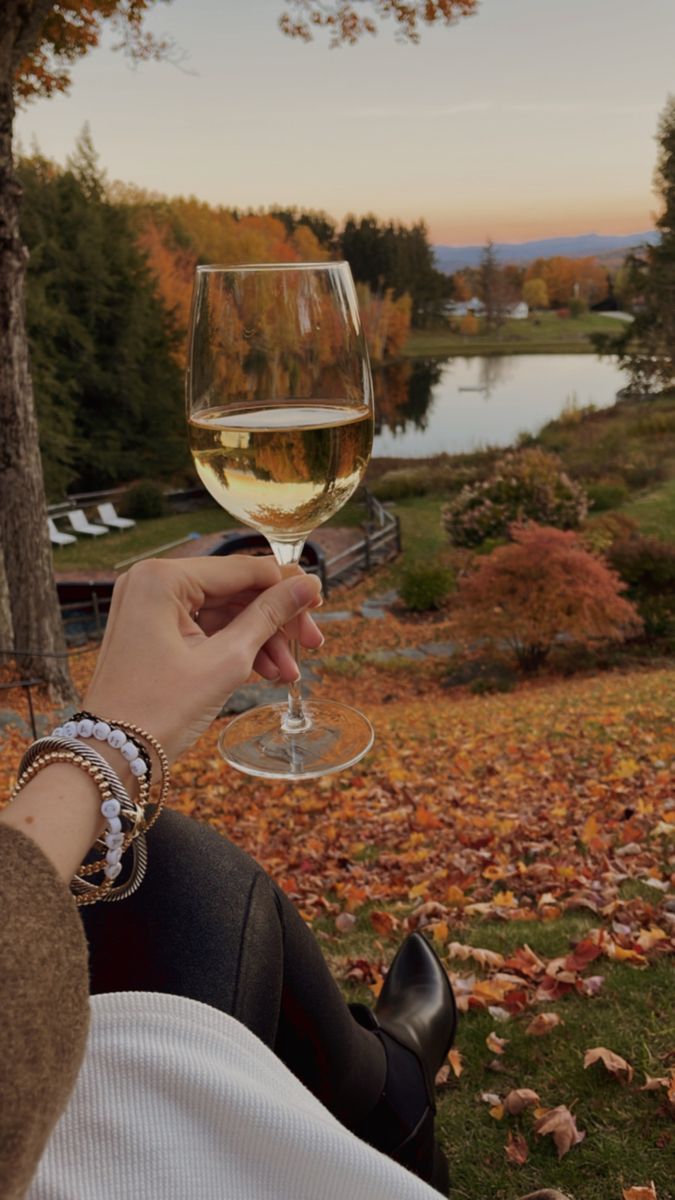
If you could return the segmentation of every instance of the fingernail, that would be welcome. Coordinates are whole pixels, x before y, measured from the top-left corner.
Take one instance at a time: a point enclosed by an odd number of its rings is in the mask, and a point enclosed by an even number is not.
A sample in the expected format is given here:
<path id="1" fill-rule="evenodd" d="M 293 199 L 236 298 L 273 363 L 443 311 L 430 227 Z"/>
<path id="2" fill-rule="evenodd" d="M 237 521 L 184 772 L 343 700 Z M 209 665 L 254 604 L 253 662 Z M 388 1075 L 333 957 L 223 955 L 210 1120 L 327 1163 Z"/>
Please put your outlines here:
<path id="1" fill-rule="evenodd" d="M 298 580 L 292 586 L 292 593 L 297 603 L 301 607 L 306 607 L 317 597 L 317 586 L 313 579 L 305 577 Z"/>

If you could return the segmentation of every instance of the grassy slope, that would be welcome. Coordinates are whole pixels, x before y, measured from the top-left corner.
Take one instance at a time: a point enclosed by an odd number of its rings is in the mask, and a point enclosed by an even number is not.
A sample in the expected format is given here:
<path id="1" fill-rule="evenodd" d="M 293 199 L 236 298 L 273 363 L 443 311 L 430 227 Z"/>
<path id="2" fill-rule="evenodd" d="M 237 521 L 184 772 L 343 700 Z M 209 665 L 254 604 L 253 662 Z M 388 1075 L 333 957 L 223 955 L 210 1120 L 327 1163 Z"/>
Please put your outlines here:
<path id="1" fill-rule="evenodd" d="M 595 314 L 585 314 L 577 318 L 560 318 L 554 313 L 541 313 L 536 324 L 532 321 L 506 320 L 498 334 L 482 331 L 476 336 L 464 336 L 451 332 L 450 328 L 439 330 L 416 330 L 412 332 L 403 352 L 406 357 L 442 357 L 448 355 L 466 355 L 504 353 L 594 353 L 588 336 L 591 332 L 618 333 L 622 325 L 614 319 Z"/>
<path id="2" fill-rule="evenodd" d="M 669 541 L 675 541 L 675 477 L 662 485 L 638 497 L 621 510 L 637 522 L 640 528 L 645 534 Z"/>
<path id="3" fill-rule="evenodd" d="M 591 1000 L 570 994 L 504 1024 L 495 1021 L 485 1009 L 461 1016 L 456 1043 L 463 1059 L 463 1074 L 440 1093 L 438 1108 L 439 1135 L 451 1162 L 452 1200 L 507 1200 L 540 1187 L 557 1187 L 579 1200 L 621 1200 L 622 1188 L 655 1181 L 659 1200 L 673 1200 L 672 1119 L 664 1114 L 654 1093 L 638 1092 L 644 1073 L 659 1076 L 675 1041 L 675 1022 L 672 1003 L 673 961 L 661 960 L 643 971 L 620 963 L 595 964 L 605 980 L 599 996 Z M 577 913 L 549 922 L 474 920 L 452 934 L 457 940 L 507 955 L 525 943 L 544 957 L 567 954 L 571 944 L 599 923 L 597 917 Z M 532 1111 L 495 1121 L 480 1096 L 484 1091 L 504 1096 L 510 1089 L 528 1087 L 539 1093 L 543 1107 L 568 1105 L 587 1139 L 559 1162 L 551 1139 L 534 1136 Z M 604 1045 L 631 1062 L 637 1073 L 632 1088 L 623 1087 L 599 1067 L 583 1070 L 585 1050 Z M 349 940 L 341 939 L 341 951 L 354 959 L 376 956 L 372 929 L 364 912 Z M 526 1037 L 524 1028 L 537 1011 L 557 1011 L 565 1023 L 543 1038 Z M 508 1165 L 503 1150 L 510 1131 L 523 1133 L 531 1149 L 525 1166 Z M 505 1052 L 497 1061 L 484 1042 L 492 1030 L 509 1041 Z M 372 1002 L 367 990 L 348 992 L 348 996 Z M 453 968 L 465 971 L 469 964 L 454 962 Z M 390 945 L 394 953 L 397 935 Z"/>

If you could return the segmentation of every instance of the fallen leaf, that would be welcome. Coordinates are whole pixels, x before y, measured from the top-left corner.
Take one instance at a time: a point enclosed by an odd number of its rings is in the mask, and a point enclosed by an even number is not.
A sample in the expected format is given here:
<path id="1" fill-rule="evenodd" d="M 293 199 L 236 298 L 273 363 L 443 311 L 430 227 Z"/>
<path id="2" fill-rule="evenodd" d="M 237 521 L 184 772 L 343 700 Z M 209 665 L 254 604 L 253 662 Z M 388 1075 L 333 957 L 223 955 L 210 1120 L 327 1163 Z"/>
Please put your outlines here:
<path id="1" fill-rule="evenodd" d="M 437 1089 L 447 1085 L 449 1080 L 450 1068 L 449 1064 L 446 1063 L 441 1066 L 437 1072 L 435 1078 L 435 1085 Z"/>
<path id="2" fill-rule="evenodd" d="M 501 1102 L 489 1108 L 489 1114 L 493 1119 L 498 1120 L 502 1120 L 505 1114 L 505 1110 L 504 1106 Z"/>
<path id="3" fill-rule="evenodd" d="M 658 1200 L 654 1183 L 650 1181 L 650 1184 L 645 1186 L 632 1186 L 622 1190 L 623 1200 Z"/>
<path id="4" fill-rule="evenodd" d="M 537 1121 L 534 1127 L 535 1133 L 539 1136 L 552 1136 L 558 1152 L 558 1159 L 562 1158 L 574 1146 L 580 1143 L 586 1137 L 585 1132 L 577 1129 L 575 1117 L 567 1107 L 563 1105 L 551 1109 Z"/>
<path id="5" fill-rule="evenodd" d="M 388 912 L 384 911 L 372 910 L 369 915 L 370 922 L 374 930 L 381 936 L 390 936 L 397 928 L 399 923 L 395 917 Z"/>
<path id="6" fill-rule="evenodd" d="M 486 1037 L 486 1045 L 492 1052 L 498 1055 L 503 1055 L 505 1047 L 508 1043 L 509 1039 L 501 1038 L 493 1031 Z"/>
<path id="7" fill-rule="evenodd" d="M 505 1155 L 508 1162 L 517 1165 L 524 1165 L 529 1156 L 529 1147 L 525 1138 L 522 1134 L 509 1131 L 508 1137 L 505 1147 Z"/>
<path id="8" fill-rule="evenodd" d="M 584 844 L 588 845 L 597 837 L 599 830 L 598 820 L 595 814 L 591 814 L 585 822 L 580 835 L 580 839 Z"/>
<path id="9" fill-rule="evenodd" d="M 451 942 L 447 949 L 448 957 L 464 960 L 471 958 L 484 968 L 500 970 L 504 963 L 504 957 L 497 952 L 467 945 L 456 942 Z"/>
<path id="10" fill-rule="evenodd" d="M 577 988 L 582 994 L 591 997 L 598 995 L 604 983 L 604 976 L 599 975 L 587 977 L 578 981 Z"/>
<path id="11" fill-rule="evenodd" d="M 461 1054 L 459 1050 L 453 1047 L 449 1052 L 447 1057 L 454 1074 L 458 1079 L 461 1075 L 463 1070 L 463 1063 Z"/>
<path id="12" fill-rule="evenodd" d="M 559 1015 L 554 1012 L 545 1012 L 537 1014 L 528 1025 L 525 1030 L 526 1035 L 533 1036 L 543 1036 L 549 1033 L 557 1026 L 564 1023 Z"/>
<path id="13" fill-rule="evenodd" d="M 540 1100 L 539 1096 L 534 1090 L 526 1088 L 514 1089 L 507 1094 L 503 1101 L 505 1112 L 511 1115 L 516 1115 L 527 1108 L 538 1104 Z"/>
<path id="14" fill-rule="evenodd" d="M 643 1091 L 648 1091 L 657 1090 L 661 1088 L 668 1088 L 669 1084 L 669 1079 L 666 1077 L 652 1077 L 645 1073 L 645 1084 L 641 1086 L 638 1090 Z"/>
<path id="15" fill-rule="evenodd" d="M 605 1047 L 597 1047 L 586 1051 L 584 1058 L 584 1070 L 597 1062 L 601 1061 L 609 1073 L 613 1075 L 622 1082 L 630 1083 L 633 1079 L 634 1071 L 632 1066 L 624 1059 Z"/>
<path id="16" fill-rule="evenodd" d="M 489 1005 L 487 1010 L 493 1019 L 503 1023 L 511 1019 L 511 1013 L 506 1009 L 500 1006 Z"/>
<path id="17" fill-rule="evenodd" d="M 565 965 L 568 970 L 577 971 L 581 971 L 591 962 L 601 955 L 603 948 L 589 938 L 585 938 L 578 942 L 574 949 L 565 959 Z"/>
<path id="18" fill-rule="evenodd" d="M 426 927 L 426 930 L 431 933 L 434 940 L 441 945 L 448 941 L 449 929 L 447 921 L 439 921 L 431 924 Z"/>

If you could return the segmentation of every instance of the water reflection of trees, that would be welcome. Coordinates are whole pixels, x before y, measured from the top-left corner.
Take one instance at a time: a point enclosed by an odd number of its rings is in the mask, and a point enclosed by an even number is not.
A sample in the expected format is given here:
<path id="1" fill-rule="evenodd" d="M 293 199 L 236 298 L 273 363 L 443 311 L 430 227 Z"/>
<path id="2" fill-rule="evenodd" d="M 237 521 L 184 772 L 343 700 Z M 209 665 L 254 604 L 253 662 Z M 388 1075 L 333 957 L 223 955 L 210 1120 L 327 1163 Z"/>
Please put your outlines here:
<path id="1" fill-rule="evenodd" d="M 479 384 L 488 399 L 496 388 L 506 383 L 513 374 L 515 365 L 511 357 L 507 355 L 491 355 L 479 358 Z"/>
<path id="2" fill-rule="evenodd" d="M 427 429 L 434 387 L 440 382 L 442 371 L 449 369 L 449 364 L 431 360 L 405 360 L 376 369 L 373 376 L 376 412 L 375 432 L 379 435 L 385 428 L 395 435 L 404 432 L 411 426 L 418 431 Z"/>

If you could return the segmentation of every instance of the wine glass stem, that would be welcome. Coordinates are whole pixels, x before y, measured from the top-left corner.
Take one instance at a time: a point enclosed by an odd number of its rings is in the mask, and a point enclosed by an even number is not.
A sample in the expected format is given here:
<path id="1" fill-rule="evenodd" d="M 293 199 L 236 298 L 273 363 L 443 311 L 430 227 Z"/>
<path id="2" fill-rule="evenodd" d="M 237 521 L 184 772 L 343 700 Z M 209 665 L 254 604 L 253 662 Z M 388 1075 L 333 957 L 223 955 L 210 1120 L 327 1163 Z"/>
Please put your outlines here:
<path id="1" fill-rule="evenodd" d="M 289 684 L 287 710 L 282 719 L 282 730 L 289 735 L 296 735 L 305 732 L 311 724 L 304 709 L 301 690 L 301 676 Z M 299 563 L 304 546 L 304 538 L 294 543 L 276 542 L 272 538 L 268 539 L 283 576 L 295 573 L 295 568 Z M 293 638 L 289 644 L 290 652 L 300 669 L 300 650 L 298 640 Z"/>

